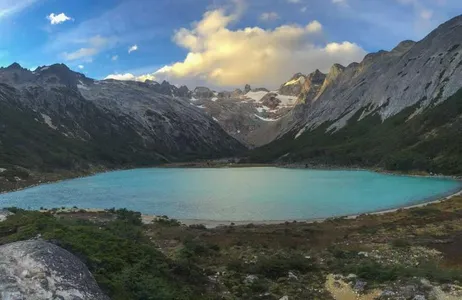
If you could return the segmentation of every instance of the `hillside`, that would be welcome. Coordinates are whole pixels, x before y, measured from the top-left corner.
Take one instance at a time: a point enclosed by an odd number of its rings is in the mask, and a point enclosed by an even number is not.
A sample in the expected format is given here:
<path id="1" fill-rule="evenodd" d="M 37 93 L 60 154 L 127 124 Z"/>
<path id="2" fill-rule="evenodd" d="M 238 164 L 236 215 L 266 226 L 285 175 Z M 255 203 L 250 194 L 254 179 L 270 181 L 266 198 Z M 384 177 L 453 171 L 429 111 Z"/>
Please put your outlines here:
<path id="1" fill-rule="evenodd" d="M 33 72 L 23 68 L 16 63 L 6 68 L 0 68 L 0 167 L 8 169 L 12 164 L 35 170 L 50 171 L 55 169 L 84 170 L 96 166 L 116 167 L 140 165 L 152 165 L 173 161 L 230 156 L 244 149 L 240 143 L 230 136 L 208 115 L 182 98 L 165 95 L 165 91 L 158 84 L 133 82 L 101 81 L 92 80 L 70 70 L 64 65 L 55 65 L 39 68 Z"/>
<path id="2" fill-rule="evenodd" d="M 318 165 L 376 167 L 404 171 L 419 170 L 433 173 L 462 174 L 461 160 L 462 100 L 462 58 L 460 50 L 462 31 L 462 17 L 457 17 L 442 25 L 419 42 L 404 41 L 390 52 L 384 51 L 367 55 L 363 62 L 343 68 L 337 65 L 332 68 L 318 94 L 304 105 L 297 106 L 283 121 L 290 125 L 286 128 L 286 134 L 281 136 L 277 140 L 250 153 L 248 160 L 262 162 L 295 162 Z"/>

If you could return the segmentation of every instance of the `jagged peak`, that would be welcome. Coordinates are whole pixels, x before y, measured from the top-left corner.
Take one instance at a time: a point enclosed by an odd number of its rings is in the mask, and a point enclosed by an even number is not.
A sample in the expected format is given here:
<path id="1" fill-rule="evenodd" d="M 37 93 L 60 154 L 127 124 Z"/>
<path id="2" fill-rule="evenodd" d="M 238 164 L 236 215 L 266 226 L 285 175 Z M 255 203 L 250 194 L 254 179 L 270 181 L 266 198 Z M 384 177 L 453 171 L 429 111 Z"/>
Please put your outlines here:
<path id="1" fill-rule="evenodd" d="M 318 74 L 326 75 L 318 69 L 315 70 L 315 71 L 310 74 L 316 75 L 320 75 Z"/>
<path id="2" fill-rule="evenodd" d="M 211 90 L 207 87 L 201 86 L 199 86 L 195 88 L 194 91 L 197 92 L 210 91 L 211 93 Z"/>
<path id="3" fill-rule="evenodd" d="M 326 78 L 326 74 L 322 72 L 317 69 L 315 71 L 309 74 L 306 78 L 306 80 L 312 83 L 317 84 L 322 84 L 322 83 L 325 79 Z"/>
<path id="4" fill-rule="evenodd" d="M 306 77 L 305 75 L 299 72 L 295 74 L 290 78 L 290 80 L 288 81 L 297 80 L 302 77 Z"/>
<path id="5" fill-rule="evenodd" d="M 21 65 L 19 63 L 15 62 L 13 63 L 6 68 L 7 69 L 12 70 L 19 69 L 23 69 Z"/>

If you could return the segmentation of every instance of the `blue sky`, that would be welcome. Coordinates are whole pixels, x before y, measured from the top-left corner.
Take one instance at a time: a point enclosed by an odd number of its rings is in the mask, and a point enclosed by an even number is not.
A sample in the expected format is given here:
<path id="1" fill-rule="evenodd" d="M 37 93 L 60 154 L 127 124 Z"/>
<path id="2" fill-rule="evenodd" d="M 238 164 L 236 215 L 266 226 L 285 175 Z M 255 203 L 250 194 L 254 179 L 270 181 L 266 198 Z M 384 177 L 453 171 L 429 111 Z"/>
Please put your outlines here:
<path id="1" fill-rule="evenodd" d="M 244 82 L 259 84 L 274 79 L 274 84 L 298 71 L 308 73 L 317 68 L 327 71 L 330 65 L 338 61 L 345 64 L 360 59 L 367 52 L 393 48 L 400 41 L 407 39 L 420 40 L 440 23 L 462 13 L 462 1 L 458 0 L 77 0 L 0 0 L 0 66 L 6 66 L 15 61 L 28 68 L 60 62 L 93 78 L 101 79 L 111 74 L 122 79 L 168 79 L 192 85 L 201 83 L 220 86 L 238 86 Z M 210 30 L 201 29 L 197 22 L 212 25 Z M 250 29 L 244 34 L 244 27 Z"/>

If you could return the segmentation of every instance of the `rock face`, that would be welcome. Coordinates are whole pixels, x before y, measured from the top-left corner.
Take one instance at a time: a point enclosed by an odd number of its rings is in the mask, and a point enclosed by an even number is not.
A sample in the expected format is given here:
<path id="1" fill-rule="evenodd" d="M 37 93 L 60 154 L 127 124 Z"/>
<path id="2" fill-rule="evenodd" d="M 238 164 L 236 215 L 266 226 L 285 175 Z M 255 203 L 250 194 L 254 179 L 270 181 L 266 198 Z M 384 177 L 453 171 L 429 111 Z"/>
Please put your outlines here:
<path id="1" fill-rule="evenodd" d="M 42 241 L 30 240 L 0 246 L 0 299 L 25 299 L 44 300 L 49 299 L 90 300 L 109 300 L 109 298 L 101 291 L 93 277 L 85 265 L 77 258 L 67 251 L 57 246 Z"/>
<path id="2" fill-rule="evenodd" d="M 333 65 L 319 93 L 316 97 L 316 103 L 306 110 L 303 118 L 308 127 L 317 126 L 327 121 L 334 121 L 331 128 L 342 128 L 350 118 L 362 108 L 369 107 L 369 112 L 379 113 L 383 120 L 419 102 L 421 108 L 427 107 L 431 103 L 439 103 L 452 95 L 461 87 L 462 71 L 462 38 L 462 17 L 457 17 L 442 25 L 420 42 L 405 41 L 401 43 L 391 51 L 381 51 L 367 55 L 360 64 L 352 64 L 345 68 L 339 65 Z"/>
<path id="3" fill-rule="evenodd" d="M 289 114 L 278 120 L 279 136 L 287 132 L 301 132 L 307 129 L 312 130 L 326 122 L 332 123 L 327 131 L 336 130 L 346 125 L 350 121 L 358 121 L 370 114 L 378 114 L 384 120 L 399 113 L 406 108 L 418 104 L 417 114 L 427 107 L 444 101 L 462 87 L 462 15 L 441 25 L 420 42 L 404 41 L 391 50 L 368 54 L 361 63 L 352 63 L 346 67 L 337 64 L 333 65 L 327 75 L 318 72 L 305 76 L 299 73 L 281 87 L 280 92 L 294 94 L 301 91 L 303 99 L 306 105 L 298 105 Z M 365 110 L 358 120 L 350 119 L 361 110 Z"/>
<path id="4" fill-rule="evenodd" d="M 307 76 L 300 95 L 299 96 L 300 102 L 309 104 L 315 101 L 317 95 L 319 95 L 323 85 L 328 81 L 325 74 L 317 70 Z"/>

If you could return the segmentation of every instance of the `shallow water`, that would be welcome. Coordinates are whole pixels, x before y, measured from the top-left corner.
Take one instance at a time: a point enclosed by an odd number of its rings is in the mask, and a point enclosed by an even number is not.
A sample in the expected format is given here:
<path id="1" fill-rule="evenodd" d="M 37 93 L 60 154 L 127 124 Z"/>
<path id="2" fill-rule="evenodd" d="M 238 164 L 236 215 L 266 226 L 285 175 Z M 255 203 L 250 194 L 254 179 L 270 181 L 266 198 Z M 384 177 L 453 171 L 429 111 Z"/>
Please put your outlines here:
<path id="1" fill-rule="evenodd" d="M 363 171 L 303 170 L 265 167 L 261 168 L 196 169 L 169 169 L 155 168 L 112 172 L 50 184 L 42 185 L 21 191 L 0 195 L 0 207 L 16 206 L 30 209 L 77 206 L 81 208 L 126 208 L 148 214 L 165 215 L 181 219 L 195 219 L 243 221 L 312 219 L 363 213 L 400 207 L 418 203 L 451 193 L 461 188 L 461 182 L 452 179 L 396 176 Z"/>

